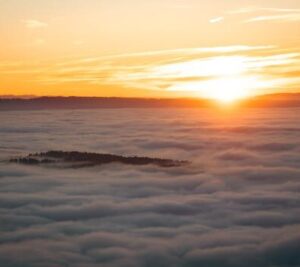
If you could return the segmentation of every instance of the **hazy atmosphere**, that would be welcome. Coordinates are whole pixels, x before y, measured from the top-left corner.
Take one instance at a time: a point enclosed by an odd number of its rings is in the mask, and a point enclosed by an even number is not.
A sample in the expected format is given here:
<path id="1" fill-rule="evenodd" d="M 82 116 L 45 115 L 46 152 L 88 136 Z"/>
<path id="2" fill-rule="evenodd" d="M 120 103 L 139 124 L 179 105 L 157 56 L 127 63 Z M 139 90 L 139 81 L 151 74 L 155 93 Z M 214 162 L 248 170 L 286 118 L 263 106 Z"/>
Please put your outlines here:
<path id="1" fill-rule="evenodd" d="M 300 267 L 300 4 L 297 0 L 0 0 L 0 267 Z"/>

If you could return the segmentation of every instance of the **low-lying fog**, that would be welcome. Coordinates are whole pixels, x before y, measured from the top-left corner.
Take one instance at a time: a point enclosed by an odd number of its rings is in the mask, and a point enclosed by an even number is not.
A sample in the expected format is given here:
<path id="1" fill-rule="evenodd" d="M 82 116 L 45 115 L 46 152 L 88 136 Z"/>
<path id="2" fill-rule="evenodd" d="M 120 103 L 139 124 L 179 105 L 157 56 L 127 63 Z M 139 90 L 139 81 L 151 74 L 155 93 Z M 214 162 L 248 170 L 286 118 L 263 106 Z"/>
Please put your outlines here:
<path id="1" fill-rule="evenodd" d="M 300 109 L 275 109 L 223 110 L 214 111 L 204 110 L 144 109 L 123 110 L 50 111 L 0 112 L 0 118 L 0 230 L 0 267 L 94 267 L 98 266 L 129 267 L 249 267 L 300 266 L 300 128 L 299 119 Z M 155 166 L 131 166 L 116 164 L 79 169 L 55 168 L 19 165 L 4 162 L 10 158 L 50 150 L 81 151 L 167 158 L 192 161 L 190 165 L 173 168 L 162 168 Z"/>

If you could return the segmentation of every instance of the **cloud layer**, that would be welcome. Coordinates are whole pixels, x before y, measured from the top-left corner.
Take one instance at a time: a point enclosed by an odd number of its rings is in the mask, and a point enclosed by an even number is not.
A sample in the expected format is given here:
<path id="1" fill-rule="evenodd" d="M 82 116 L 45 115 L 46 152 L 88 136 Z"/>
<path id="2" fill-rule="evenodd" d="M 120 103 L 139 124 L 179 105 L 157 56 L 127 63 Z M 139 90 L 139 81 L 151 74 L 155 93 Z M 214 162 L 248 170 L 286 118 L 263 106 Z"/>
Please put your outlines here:
<path id="1" fill-rule="evenodd" d="M 22 154 L 53 149 L 105 152 L 127 155 L 141 155 L 167 157 L 193 161 L 191 166 L 165 170 L 157 167 L 135 167 L 112 165 L 82 170 L 56 169 L 0 164 L 0 264 L 7 267 L 100 266 L 178 266 L 182 267 L 199 266 L 234 267 L 299 266 L 300 224 L 300 200 L 299 196 L 300 182 L 300 142 L 297 109 L 258 110 L 254 109 L 234 113 L 205 110 L 157 110 L 138 112 L 134 110 L 61 111 L 15 112 L 0 112 L 0 154 L 2 160 Z"/>

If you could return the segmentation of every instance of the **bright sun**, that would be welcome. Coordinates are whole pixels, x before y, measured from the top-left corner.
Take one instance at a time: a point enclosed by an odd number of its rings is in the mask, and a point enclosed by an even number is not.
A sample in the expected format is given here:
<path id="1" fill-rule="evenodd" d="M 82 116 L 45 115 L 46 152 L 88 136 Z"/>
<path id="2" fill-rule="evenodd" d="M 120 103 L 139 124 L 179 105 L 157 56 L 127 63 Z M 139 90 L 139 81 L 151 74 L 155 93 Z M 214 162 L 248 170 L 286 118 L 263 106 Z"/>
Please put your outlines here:
<path id="1" fill-rule="evenodd" d="M 239 76 L 241 77 L 221 77 L 210 81 L 206 84 L 207 92 L 207 97 L 214 99 L 218 101 L 226 103 L 230 103 L 250 96 L 251 89 L 256 87 L 258 82 L 255 77 Z"/>
<path id="2" fill-rule="evenodd" d="M 232 56 L 230 57 L 218 57 L 206 62 L 206 71 L 208 71 L 212 78 L 204 84 L 203 88 L 205 88 L 207 97 L 214 99 L 218 101 L 226 103 L 230 103 L 249 96 L 251 89 L 257 85 L 257 78 L 246 76 L 247 68 L 247 60 L 245 57 L 237 56 Z"/>
<path id="3" fill-rule="evenodd" d="M 255 90 L 268 87 L 271 84 L 265 80 L 262 76 L 252 73 L 251 70 L 253 68 L 251 60 L 245 56 L 224 56 L 213 58 L 189 61 L 181 63 L 169 64 L 155 69 L 154 76 L 157 77 L 165 77 L 170 78 L 174 77 L 184 79 L 184 82 L 174 82 L 167 90 L 174 91 L 189 92 L 195 95 L 212 99 L 225 103 L 230 103 L 253 95 Z"/>

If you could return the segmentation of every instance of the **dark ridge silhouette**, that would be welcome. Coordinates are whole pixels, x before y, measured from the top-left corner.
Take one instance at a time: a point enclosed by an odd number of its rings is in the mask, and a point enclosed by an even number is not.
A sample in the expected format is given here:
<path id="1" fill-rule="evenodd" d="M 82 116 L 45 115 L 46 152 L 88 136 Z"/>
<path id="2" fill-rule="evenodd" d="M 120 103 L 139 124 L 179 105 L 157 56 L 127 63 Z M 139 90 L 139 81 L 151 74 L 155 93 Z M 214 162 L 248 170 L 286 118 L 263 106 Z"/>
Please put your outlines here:
<path id="1" fill-rule="evenodd" d="M 196 108 L 211 107 L 216 105 L 216 102 L 212 100 L 195 98 L 166 99 L 142 98 L 129 98 L 107 97 L 39 97 L 26 99 L 24 98 L 14 98 L 0 97 L 0 110 L 27 110 L 60 109 L 93 109 L 126 108 Z M 291 94 L 287 93 L 288 94 L 277 94 L 257 96 L 252 98 L 246 99 L 237 103 L 238 106 L 247 107 L 257 107 L 261 108 L 280 107 L 300 107 L 300 93 Z"/>
<path id="2" fill-rule="evenodd" d="M 300 107 L 300 93 L 280 93 L 276 94 L 262 95 L 243 100 L 238 104 L 243 107 L 247 107 L 270 108 L 274 108 L 278 107 L 282 108 L 299 107 Z"/>
<path id="3" fill-rule="evenodd" d="M 0 98 L 3 99 L 33 99 L 38 97 L 34 95 L 17 95 L 19 96 L 13 95 L 0 95 Z"/>
<path id="4" fill-rule="evenodd" d="M 57 151 L 49 151 L 45 153 L 30 154 L 25 157 L 15 158 L 10 160 L 11 163 L 16 163 L 30 165 L 54 165 L 62 163 L 72 163 L 69 167 L 78 168 L 98 166 L 105 164 L 114 163 L 118 163 L 130 165 L 147 165 L 152 164 L 161 167 L 178 167 L 188 163 L 187 161 L 182 161 L 167 159 L 144 157 L 126 157 L 117 155 L 107 154 L 92 153 L 72 151 L 73 152 Z"/>
<path id="5" fill-rule="evenodd" d="M 27 99 L 16 98 L 6 99 L 0 97 L 0 110 L 27 110 L 60 109 L 91 109 L 134 108 L 192 108 L 207 107 L 211 105 L 212 101 L 201 99 L 159 99 L 137 98 L 97 97 L 43 97 Z"/>

